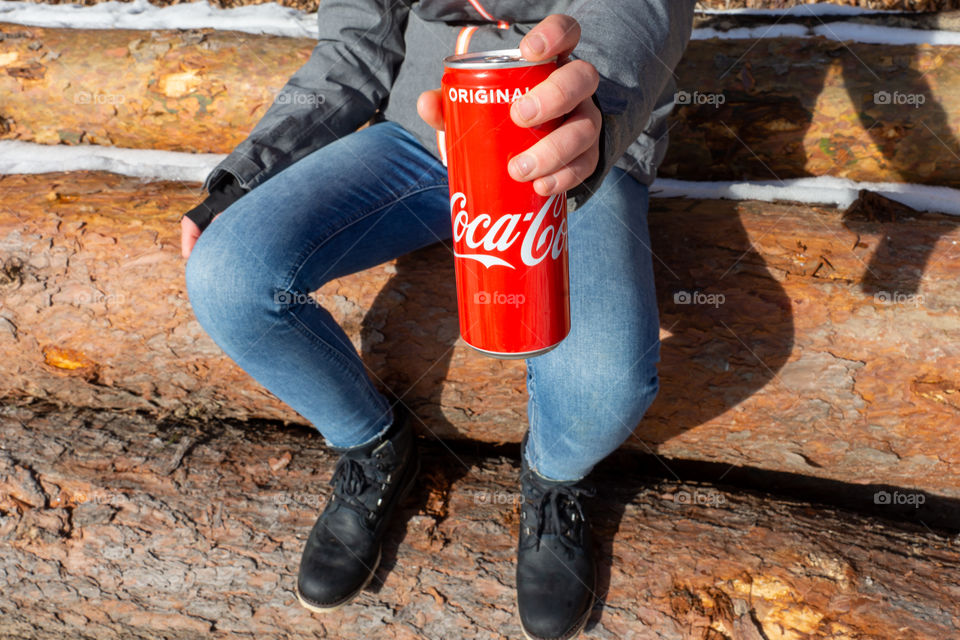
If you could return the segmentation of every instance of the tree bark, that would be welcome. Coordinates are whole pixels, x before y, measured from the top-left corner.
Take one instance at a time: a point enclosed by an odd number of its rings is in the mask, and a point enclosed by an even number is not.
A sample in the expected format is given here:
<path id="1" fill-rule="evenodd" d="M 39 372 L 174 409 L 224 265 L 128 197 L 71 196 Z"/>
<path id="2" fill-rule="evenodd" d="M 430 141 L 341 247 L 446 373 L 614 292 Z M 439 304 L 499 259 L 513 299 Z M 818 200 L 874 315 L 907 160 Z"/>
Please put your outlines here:
<path id="1" fill-rule="evenodd" d="M 688 179 L 774 179 L 826 175 L 876 182 L 912 182 L 960 187 L 960 148 L 952 115 L 960 111 L 960 46 L 882 45 L 837 42 L 824 39 L 773 38 L 758 40 L 693 40 L 678 68 L 680 97 L 671 122 L 669 152 L 660 170 L 661 176 Z M 207 30 L 161 31 L 52 29 L 0 24 L 0 137 L 56 144 L 94 143 L 125 147 L 228 153 L 247 136 L 287 80 L 307 59 L 314 44 L 311 40 Z M 921 28 L 957 28 L 956 15 L 863 17 L 858 20 Z M 765 19 L 703 16 L 701 21 L 723 30 Z M 820 26 L 821 19 L 808 18 L 808 27 Z"/>
<path id="2" fill-rule="evenodd" d="M 518 487 L 516 458 L 476 456 L 425 442 L 423 474 L 390 533 L 376 578 L 357 600 L 336 613 L 320 617 L 298 606 L 293 591 L 302 545 L 328 494 L 333 458 L 309 430 L 249 424 L 242 428 L 221 422 L 200 427 L 175 421 L 156 423 L 142 415 L 82 410 L 43 415 L 8 407 L 0 410 L 0 580 L 0 635 L 28 640 L 64 637 L 107 639 L 279 637 L 294 638 L 520 638 L 515 605 L 515 557 Z M 939 640 L 960 634 L 960 590 L 956 583 L 960 554 L 950 538 L 917 525 L 902 526 L 827 507 L 715 486 L 641 477 L 632 467 L 601 465 L 592 477 L 599 495 L 587 503 L 597 541 L 600 604 L 591 616 L 590 637 L 613 639 L 700 639 L 903 638 Z"/>
<path id="3" fill-rule="evenodd" d="M 662 330 L 660 394 L 624 448 L 665 457 L 747 466 L 857 483 L 887 483 L 954 497 L 960 495 L 960 441 L 953 436 L 960 405 L 960 291 L 956 288 L 960 234 L 956 218 L 915 212 L 866 193 L 850 211 L 790 204 L 652 199 L 650 219 Z M 194 319 L 184 287 L 178 219 L 198 198 L 191 184 L 143 182 L 111 174 L 76 172 L 0 178 L 4 199 L 0 212 L 0 397 L 7 403 L 45 402 L 58 405 L 145 412 L 163 418 L 305 421 L 243 372 L 217 348 Z M 448 249 L 440 244 L 326 285 L 314 294 L 351 336 L 373 378 L 392 402 L 401 399 L 415 411 L 422 434 L 492 443 L 518 442 L 527 424 L 523 362 L 494 360 L 477 354 L 459 340 L 452 263 Z"/>

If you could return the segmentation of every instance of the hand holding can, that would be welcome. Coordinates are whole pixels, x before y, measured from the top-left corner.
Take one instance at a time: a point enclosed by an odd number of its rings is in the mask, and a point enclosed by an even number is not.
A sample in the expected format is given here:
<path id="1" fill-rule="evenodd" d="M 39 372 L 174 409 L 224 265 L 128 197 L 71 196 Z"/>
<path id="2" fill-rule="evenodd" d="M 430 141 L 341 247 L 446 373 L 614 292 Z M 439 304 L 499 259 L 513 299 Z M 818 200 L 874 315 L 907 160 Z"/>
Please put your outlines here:
<path id="1" fill-rule="evenodd" d="M 525 60 L 542 61 L 556 55 L 558 67 L 544 82 L 533 88 L 524 101 L 511 105 L 511 118 L 520 127 L 532 126 L 562 116 L 560 126 L 523 153 L 531 159 L 533 168 L 524 176 L 513 168 L 520 158 L 511 159 L 510 175 L 519 181 L 532 182 L 537 193 L 547 195 L 573 189 L 594 172 L 599 160 L 599 143 L 602 127 L 601 113 L 593 98 L 599 86 L 599 73 L 588 60 L 569 58 L 580 41 L 580 26 L 573 17 L 561 14 L 552 14 L 533 27 L 518 44 Z M 441 93 L 439 88 L 421 93 L 417 105 L 418 113 L 432 128 L 442 131 L 444 127 L 441 111 Z M 519 113 L 528 100 L 536 113 L 533 118 L 525 118 Z"/>

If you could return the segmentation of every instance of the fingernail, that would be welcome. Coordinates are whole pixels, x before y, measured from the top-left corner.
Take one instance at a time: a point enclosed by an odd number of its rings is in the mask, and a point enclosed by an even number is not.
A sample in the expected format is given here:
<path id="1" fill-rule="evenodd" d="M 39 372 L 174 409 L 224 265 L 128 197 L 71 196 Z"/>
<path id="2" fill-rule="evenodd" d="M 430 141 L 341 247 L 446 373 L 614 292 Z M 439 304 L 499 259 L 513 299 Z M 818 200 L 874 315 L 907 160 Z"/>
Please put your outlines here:
<path id="1" fill-rule="evenodd" d="M 529 120 L 535 117 L 538 112 L 538 107 L 534 99 L 522 97 L 514 104 L 517 112 L 523 120 Z"/>
<path id="2" fill-rule="evenodd" d="M 539 186 L 539 190 L 544 193 L 548 193 L 553 190 L 556 185 L 556 179 L 552 176 L 546 176 L 539 179 L 537 182 Z"/>
<path id="3" fill-rule="evenodd" d="M 533 168 L 533 159 L 528 155 L 523 154 L 514 158 L 511 162 L 513 173 L 519 177 L 525 176 L 531 172 Z"/>
<path id="4" fill-rule="evenodd" d="M 539 34 L 534 34 L 526 37 L 526 43 L 530 50 L 539 55 L 545 51 L 546 47 L 546 42 L 543 36 Z"/>

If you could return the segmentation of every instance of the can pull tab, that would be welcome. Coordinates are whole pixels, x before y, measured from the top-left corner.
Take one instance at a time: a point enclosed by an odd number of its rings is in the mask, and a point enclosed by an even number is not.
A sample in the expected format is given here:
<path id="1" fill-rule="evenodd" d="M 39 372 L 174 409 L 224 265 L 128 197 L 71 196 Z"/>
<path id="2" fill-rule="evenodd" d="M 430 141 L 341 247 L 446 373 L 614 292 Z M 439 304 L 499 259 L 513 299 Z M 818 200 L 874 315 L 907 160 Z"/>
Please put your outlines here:
<path id="1" fill-rule="evenodd" d="M 493 63 L 506 62 L 510 62 L 515 61 L 520 59 L 520 56 L 508 55 L 491 55 L 487 56 L 484 56 L 483 61 Z"/>

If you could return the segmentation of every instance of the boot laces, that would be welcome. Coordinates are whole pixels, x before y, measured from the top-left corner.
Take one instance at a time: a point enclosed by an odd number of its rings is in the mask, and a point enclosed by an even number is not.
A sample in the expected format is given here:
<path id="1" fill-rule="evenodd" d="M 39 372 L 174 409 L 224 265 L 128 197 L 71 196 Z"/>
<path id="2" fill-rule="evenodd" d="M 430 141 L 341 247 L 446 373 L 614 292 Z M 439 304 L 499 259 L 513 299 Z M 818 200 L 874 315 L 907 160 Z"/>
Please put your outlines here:
<path id="1" fill-rule="evenodd" d="M 581 496 L 595 497 L 595 489 L 567 484 L 549 485 L 544 489 L 532 491 L 533 496 L 525 496 L 525 499 L 531 500 L 536 521 L 535 527 L 531 527 L 531 535 L 524 540 L 525 546 L 535 546 L 539 550 L 542 537 L 551 534 L 555 534 L 562 546 L 571 554 L 583 544 L 583 528 L 587 522 L 580 499 Z M 534 472 L 529 469 L 526 473 L 532 478 Z M 531 480 L 531 484 L 537 481 Z"/>
<path id="2" fill-rule="evenodd" d="M 354 458 L 344 455 L 337 462 L 330 483 L 333 487 L 334 499 L 342 506 L 352 509 L 366 520 L 372 517 L 374 509 L 368 506 L 362 499 L 365 493 L 373 488 L 380 490 L 385 480 L 382 464 L 379 459 L 373 457 L 367 458 Z"/>

